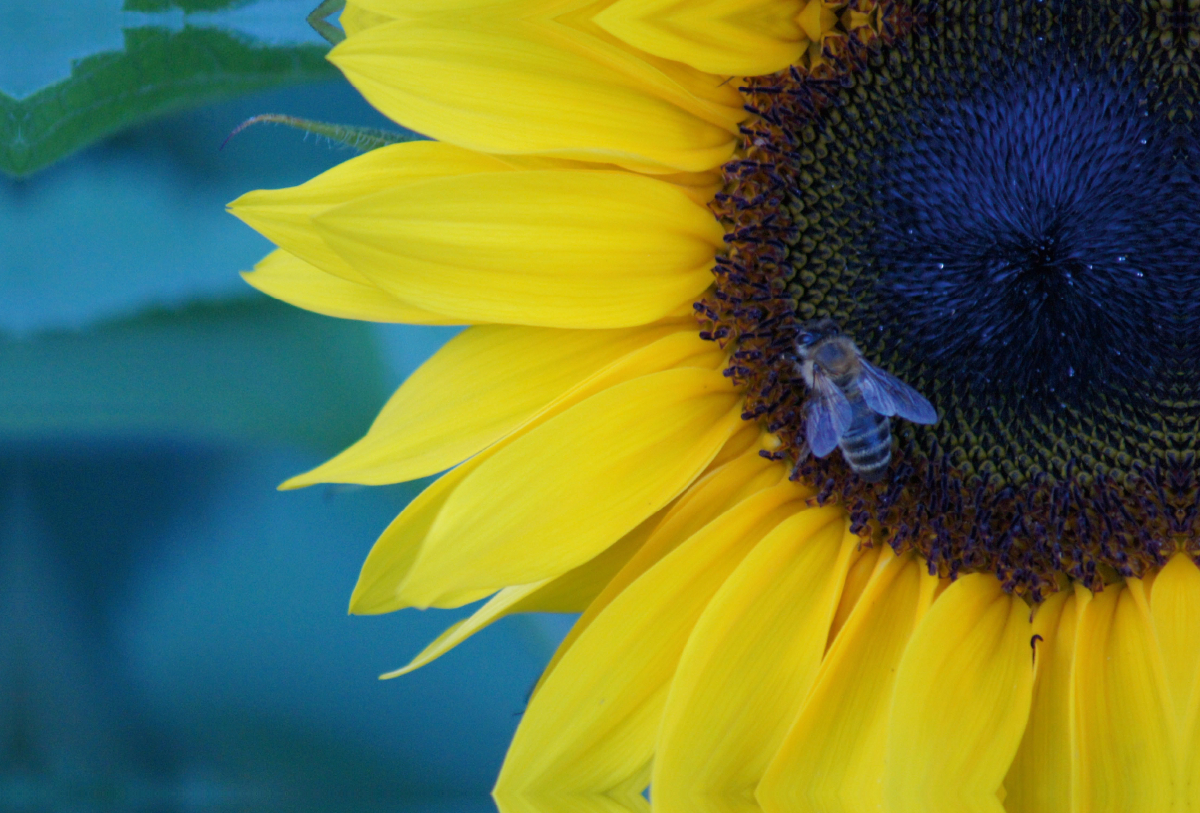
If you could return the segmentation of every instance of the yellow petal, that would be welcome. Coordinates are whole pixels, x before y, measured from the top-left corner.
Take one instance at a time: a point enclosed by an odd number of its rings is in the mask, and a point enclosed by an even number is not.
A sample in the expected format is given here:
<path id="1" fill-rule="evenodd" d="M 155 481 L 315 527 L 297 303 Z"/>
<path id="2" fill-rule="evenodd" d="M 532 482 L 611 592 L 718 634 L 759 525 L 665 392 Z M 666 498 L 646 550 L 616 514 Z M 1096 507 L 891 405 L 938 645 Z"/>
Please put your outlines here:
<path id="1" fill-rule="evenodd" d="M 652 175 L 653 179 L 670 183 L 699 205 L 707 207 L 724 183 L 724 178 L 718 169 L 701 172 L 688 172 L 656 173 Z M 612 164 L 579 161 L 536 155 L 504 155 L 499 158 L 516 169 L 533 170 L 560 169 L 606 171 L 620 169 Z"/>
<path id="2" fill-rule="evenodd" d="M 1081 811 L 1170 810 L 1175 792 L 1175 732 L 1168 707 L 1166 678 L 1158 649 L 1153 623 L 1136 579 L 1124 584 L 1109 585 L 1089 601 L 1081 612 L 1074 669 L 1078 724 L 1076 746 L 1076 809 Z"/>
<path id="3" fill-rule="evenodd" d="M 506 588 L 498 592 L 485 604 L 469 617 L 458 621 L 446 630 L 415 657 L 403 668 L 380 675 L 380 679 L 392 679 L 409 673 L 431 662 L 495 621 L 511 613 L 514 606 L 543 586 L 548 580 L 531 584 Z"/>
<path id="4" fill-rule="evenodd" d="M 431 529 L 408 577 L 407 595 L 414 606 L 429 606 L 443 599 L 447 590 L 467 588 L 491 589 L 534 581 L 564 572 L 592 558 L 679 494 L 704 468 L 739 424 L 739 396 L 720 372 L 691 368 L 665 371 L 612 387 L 533 429 L 481 465 L 450 496 Z"/>
<path id="5" fill-rule="evenodd" d="M 695 298 L 710 284 L 715 249 L 723 243 L 723 231 L 711 213 L 671 184 L 631 173 L 550 170 L 475 174 L 420 182 L 353 201 L 314 218 L 317 228 L 331 247 L 380 287 L 417 306 L 469 320 L 575 328 L 623 327 L 646 324 L 674 312 L 683 301 Z"/>
<path id="6" fill-rule="evenodd" d="M 541 794 L 537 795 L 513 794 L 494 799 L 499 813 L 585 813 L 650 813 L 651 809 L 647 800 L 639 793 L 632 793 L 620 794 Z"/>
<path id="7" fill-rule="evenodd" d="M 871 577 L 879 563 L 881 554 L 889 547 L 883 544 L 872 547 L 865 547 L 852 559 L 838 607 L 831 622 L 829 638 L 827 646 L 832 646 L 834 640 L 857 605 Z"/>
<path id="8" fill-rule="evenodd" d="M 644 542 L 658 519 L 657 515 L 647 520 L 597 557 L 560 576 L 529 584 L 502 589 L 467 619 L 456 622 L 401 669 L 381 675 L 381 679 L 389 679 L 406 674 L 440 657 L 474 634 L 507 615 L 525 612 L 580 612 L 587 606 Z"/>
<path id="9" fill-rule="evenodd" d="M 937 581 L 911 553 L 898 557 L 886 546 L 875 555 L 876 565 L 822 664 L 816 682 L 757 789 L 757 798 L 767 813 L 801 810 L 862 811 L 883 809 L 882 768 L 886 755 L 888 720 L 898 666 L 914 629 L 931 604 Z"/>
<path id="10" fill-rule="evenodd" d="M 247 283 L 266 294 L 301 308 L 329 316 L 367 321 L 441 325 L 462 323 L 451 318 L 425 311 L 402 301 L 370 284 L 356 282 L 328 273 L 281 249 L 276 249 L 257 264 L 253 272 L 242 274 Z"/>
<path id="11" fill-rule="evenodd" d="M 1200 584 L 1200 572 L 1187 554 L 1177 552 L 1155 578 L 1151 589 L 1150 604 L 1174 710 L 1173 721 L 1178 729 L 1178 773 L 1180 790 L 1177 801 L 1179 809 L 1200 810 L 1200 723 L 1200 688 L 1197 684 L 1200 673 Z"/>
<path id="12" fill-rule="evenodd" d="M 611 546 L 587 562 L 557 577 L 547 580 L 542 588 L 531 594 L 514 608 L 513 612 L 582 613 L 640 549 L 645 543 L 667 509 L 663 509 L 649 517 Z"/>
<path id="13" fill-rule="evenodd" d="M 393 145 L 370 151 L 340 164 L 299 186 L 274 190 L 257 190 L 244 194 L 227 206 L 230 212 L 285 250 L 329 273 L 363 284 L 370 284 L 369 280 L 350 266 L 325 244 L 312 225 L 312 216 L 353 199 L 427 178 L 509 170 L 508 165 L 496 159 L 446 144 L 431 142 L 411 142 Z"/>
<path id="14" fill-rule="evenodd" d="M 444 474 L 413 499 L 381 535 L 370 551 L 362 567 L 350 600 L 350 612 L 354 614 L 377 614 L 390 612 L 410 606 L 402 597 L 402 585 L 421 548 L 422 543 L 436 517 L 453 491 L 479 465 L 472 460 Z M 488 595 L 492 591 L 469 591 L 452 602 L 446 602 L 445 607 L 460 606 Z M 486 452 L 475 459 L 484 458 Z"/>
<path id="15" fill-rule="evenodd" d="M 726 76 L 703 72 L 678 62 L 654 56 L 619 39 L 595 23 L 595 16 L 612 0 L 426 0 L 371 0 L 364 4 L 409 26 L 433 24 L 439 27 L 486 32 L 505 31 L 525 41 L 532 40 L 584 60 L 591 66 L 591 75 L 603 67 L 606 76 L 618 77 L 630 85 L 673 104 L 703 120 L 732 131 L 747 116 L 740 93 Z"/>
<path id="16" fill-rule="evenodd" d="M 1150 605 L 1158 642 L 1161 650 L 1176 719 L 1182 724 L 1192 703 L 1200 668 L 1200 571 L 1185 553 L 1176 553 L 1158 574 L 1153 583 Z"/>
<path id="17" fill-rule="evenodd" d="M 597 24 L 624 41 L 649 53 L 688 64 L 702 71 L 739 76 L 761 75 L 775 73 L 798 61 L 807 42 L 796 18 L 800 10 L 802 0 L 619 0 L 594 17 Z"/>
<path id="18" fill-rule="evenodd" d="M 591 602 L 559 647 L 539 680 L 541 685 L 574 642 L 610 602 L 661 559 L 710 522 L 742 501 L 769 489 L 771 493 L 766 499 L 774 503 L 769 507 L 810 497 L 811 492 L 803 487 L 788 483 L 781 488 L 773 488 L 786 480 L 786 469 L 778 463 L 766 459 L 758 454 L 759 447 L 756 443 L 752 448 L 716 467 L 690 486 L 654 527 L 648 539 Z"/>
<path id="19" fill-rule="evenodd" d="M 815 526 L 804 511 L 776 526 L 743 561 L 712 599 L 692 632 L 673 679 L 656 748 L 652 782 L 655 809 L 664 813 L 700 811 L 756 810 L 752 794 L 810 688 L 822 659 L 829 630 L 851 556 L 862 540 L 847 531 L 846 522 L 835 513 L 824 526 Z"/>
<path id="20" fill-rule="evenodd" d="M 756 422 L 744 422 L 741 426 L 730 438 L 710 463 L 705 475 L 731 461 L 748 453 L 752 453 L 761 458 L 761 451 L 765 448 L 764 443 L 768 442 L 774 445 L 775 441 L 770 435 L 765 434 Z M 784 468 L 780 464 L 779 469 Z"/>
<path id="21" fill-rule="evenodd" d="M 511 794 L 492 799 L 500 813 L 575 813 L 651 813 L 651 808 L 645 797 L 636 792 L 603 794 Z"/>
<path id="22" fill-rule="evenodd" d="M 620 72 L 637 87 L 647 90 L 716 126 L 734 132 L 747 115 L 741 94 L 729 76 L 701 71 L 683 63 L 650 54 L 613 35 L 598 24 L 595 18 L 600 7 L 585 0 L 572 0 L 578 7 L 575 11 L 544 19 L 543 30 L 550 30 L 556 35 L 555 44 Z"/>
<path id="23" fill-rule="evenodd" d="M 533 24 L 477 16 L 476 18 L 410 19 L 373 27 L 339 44 L 328 56 L 373 105 L 407 127 L 440 140 L 488 153 L 546 153 L 568 158 L 632 165 L 655 165 L 689 171 L 708 170 L 723 163 L 733 153 L 736 129 L 716 125 L 651 91 L 621 71 L 573 51 Z"/>
<path id="24" fill-rule="evenodd" d="M 494 621 L 508 614 L 508 608 L 522 597 L 521 591 L 538 588 L 539 583 L 500 591 L 486 604 L 469 617 L 455 622 L 428 645 L 403 668 L 379 675 L 379 680 L 389 680 L 405 675 L 433 661 Z"/>
<path id="25" fill-rule="evenodd" d="M 494 455 L 544 422 L 597 393 L 617 384 L 679 365 L 699 364 L 714 370 L 723 363 L 723 354 L 716 352 L 712 343 L 703 342 L 692 329 L 671 333 L 647 346 L 628 354 L 562 395 L 510 435 L 444 475 L 427 488 L 386 529 L 368 555 L 351 599 L 351 612 L 366 614 L 389 612 L 413 605 L 406 593 L 406 578 L 435 518 L 461 483 Z M 459 589 L 434 606 L 455 607 L 488 596 L 494 590 L 460 585 Z M 516 579 L 520 585 L 538 578 Z"/>
<path id="26" fill-rule="evenodd" d="M 755 446 L 709 473 L 689 487 L 654 530 L 644 547 L 638 551 L 612 587 L 619 592 L 687 539 L 726 511 L 744 500 L 769 489 L 774 489 L 776 504 L 804 499 L 812 495 L 811 490 L 803 486 L 786 482 L 787 471 L 783 466 L 762 457 Z"/>
<path id="27" fill-rule="evenodd" d="M 1036 671 L 1029 722 L 1018 750 L 1004 783 L 1006 789 L 1005 808 L 1009 813 L 1055 813 L 1072 810 L 1072 755 L 1074 751 L 1074 665 L 1079 599 L 1072 591 L 1063 591 L 1052 596 L 1036 609 L 1033 622 L 1033 634 L 1042 638 L 1036 643 Z"/>
<path id="28" fill-rule="evenodd" d="M 806 0 L 804 7 L 800 13 L 798 21 L 805 35 L 810 42 L 819 46 L 825 33 L 832 29 L 837 24 L 837 15 L 834 10 L 838 4 L 829 2 L 829 0 Z"/>
<path id="29" fill-rule="evenodd" d="M 603 793 L 615 789 L 640 791 L 651 757 L 668 686 L 693 625 L 718 589 L 759 540 L 790 515 L 801 513 L 806 519 L 794 531 L 806 536 L 842 516 L 836 508 L 805 509 L 798 503 L 772 507 L 771 495 L 759 493 L 722 515 L 674 550 L 616 597 L 582 634 L 533 697 L 507 755 L 494 794 L 500 799 L 551 789 L 558 793 Z"/>
<path id="30" fill-rule="evenodd" d="M 1033 678 L 1029 608 L 1021 600 L 1005 593 L 994 575 L 981 573 L 963 576 L 947 588 L 921 620 L 899 664 L 890 719 L 884 781 L 884 800 L 892 811 L 960 810 L 1002 811 L 997 795 L 1022 737 L 1030 706 Z"/>
<path id="31" fill-rule="evenodd" d="M 320 467 L 285 482 L 286 488 L 329 482 L 383 484 L 415 479 L 443 471 L 499 440 L 584 379 L 628 353 L 663 336 L 663 328 L 584 331 L 483 324 L 460 333 L 420 367 L 387 402 L 365 437 Z"/>

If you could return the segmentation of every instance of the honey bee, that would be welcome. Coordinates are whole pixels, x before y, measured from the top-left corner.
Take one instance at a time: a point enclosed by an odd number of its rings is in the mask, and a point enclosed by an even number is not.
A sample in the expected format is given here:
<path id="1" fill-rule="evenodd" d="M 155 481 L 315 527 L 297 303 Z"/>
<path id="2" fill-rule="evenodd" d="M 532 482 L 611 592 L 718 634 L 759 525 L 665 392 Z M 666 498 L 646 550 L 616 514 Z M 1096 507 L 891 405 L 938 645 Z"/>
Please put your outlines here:
<path id="1" fill-rule="evenodd" d="M 904 382 L 868 362 L 852 339 L 843 333 L 832 319 L 819 319 L 801 324 L 796 347 L 799 369 L 810 391 L 810 396 L 805 405 L 807 445 L 816 457 L 823 458 L 839 445 L 849 467 L 868 482 L 877 482 L 883 479 L 891 459 L 890 416 L 898 416 L 918 424 L 935 424 L 938 419 L 936 411 L 929 401 Z"/>

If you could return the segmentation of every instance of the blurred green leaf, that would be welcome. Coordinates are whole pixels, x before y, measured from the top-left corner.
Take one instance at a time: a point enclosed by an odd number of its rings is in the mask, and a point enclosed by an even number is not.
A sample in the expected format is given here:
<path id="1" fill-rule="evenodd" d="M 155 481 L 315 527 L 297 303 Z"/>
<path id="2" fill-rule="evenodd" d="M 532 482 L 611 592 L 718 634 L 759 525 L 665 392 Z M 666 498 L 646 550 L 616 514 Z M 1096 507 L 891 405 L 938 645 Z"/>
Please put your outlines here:
<path id="1" fill-rule="evenodd" d="M 121 52 L 95 54 L 75 63 L 70 78 L 18 100 L 0 92 L 0 171 L 17 177 L 38 170 L 104 136 L 162 114 L 273 87 L 337 78 L 337 70 L 323 58 L 328 49 L 320 45 L 256 46 L 239 37 L 216 29 L 187 27 L 177 33 L 153 26 L 124 31 L 125 49 Z M 212 3 L 194 0 L 182 5 L 210 8 Z"/>
<path id="2" fill-rule="evenodd" d="M 371 325 L 319 316 L 264 298 L 193 306 L 177 311 L 157 311 L 83 331 L 45 334 L 25 340 L 0 340 L 0 439 L 157 436 L 187 439 L 288 444 L 326 453 L 336 452 L 362 435 L 387 396 L 384 364 Z"/>

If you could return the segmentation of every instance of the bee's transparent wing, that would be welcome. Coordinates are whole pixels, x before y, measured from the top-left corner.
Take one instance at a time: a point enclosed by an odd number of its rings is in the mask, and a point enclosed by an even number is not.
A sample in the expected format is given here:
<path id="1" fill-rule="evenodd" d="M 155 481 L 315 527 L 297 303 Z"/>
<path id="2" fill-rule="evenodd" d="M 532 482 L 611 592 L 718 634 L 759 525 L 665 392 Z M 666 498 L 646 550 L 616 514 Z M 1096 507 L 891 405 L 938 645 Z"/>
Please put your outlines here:
<path id="1" fill-rule="evenodd" d="M 858 380 L 858 386 L 866 404 L 872 411 L 885 416 L 898 416 L 917 424 L 935 424 L 938 420 L 936 411 L 929 401 L 914 389 L 899 379 L 861 359 L 863 371 Z"/>
<path id="2" fill-rule="evenodd" d="M 813 387 L 806 405 L 806 429 L 807 441 L 813 455 L 819 458 L 826 456 L 837 447 L 839 441 L 851 425 L 853 414 L 849 401 L 839 387 L 821 373 L 815 372 L 813 378 Z"/>

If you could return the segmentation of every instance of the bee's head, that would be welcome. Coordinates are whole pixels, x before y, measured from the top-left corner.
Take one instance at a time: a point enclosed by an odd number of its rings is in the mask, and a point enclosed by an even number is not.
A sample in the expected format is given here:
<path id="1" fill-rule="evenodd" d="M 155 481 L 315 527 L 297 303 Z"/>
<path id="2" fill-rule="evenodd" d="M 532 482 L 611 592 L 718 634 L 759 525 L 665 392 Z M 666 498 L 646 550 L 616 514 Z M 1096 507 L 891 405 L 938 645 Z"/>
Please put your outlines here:
<path id="1" fill-rule="evenodd" d="M 796 337 L 797 351 L 804 358 L 819 343 L 823 340 L 839 334 L 840 329 L 836 322 L 828 318 L 822 318 L 801 323 Z"/>

